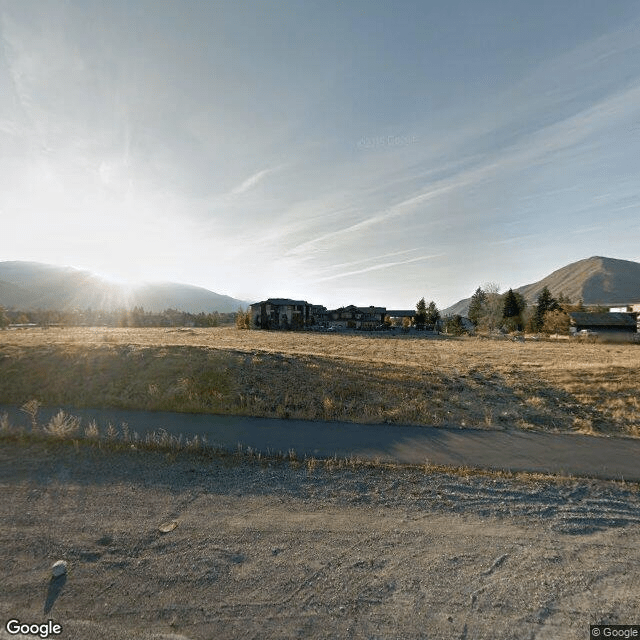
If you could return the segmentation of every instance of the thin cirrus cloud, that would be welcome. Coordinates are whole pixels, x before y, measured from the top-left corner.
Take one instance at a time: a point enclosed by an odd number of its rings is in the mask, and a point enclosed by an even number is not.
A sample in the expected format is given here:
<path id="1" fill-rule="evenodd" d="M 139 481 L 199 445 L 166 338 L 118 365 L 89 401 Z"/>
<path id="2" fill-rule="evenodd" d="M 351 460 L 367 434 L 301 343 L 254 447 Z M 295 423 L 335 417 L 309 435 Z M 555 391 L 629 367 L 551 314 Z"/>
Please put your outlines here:
<path id="1" fill-rule="evenodd" d="M 365 230 L 396 223 L 397 219 L 418 214 L 428 218 L 431 205 L 451 194 L 457 194 L 486 182 L 499 182 L 516 175 L 525 168 L 544 167 L 558 154 L 569 152 L 568 162 L 580 143 L 632 119 L 637 114 L 640 101 L 640 86 L 631 85 L 590 104 L 583 104 L 581 110 L 560 120 L 521 135 L 517 143 L 484 156 L 474 165 L 468 166 L 447 178 L 435 181 L 419 191 L 412 193 L 399 193 L 406 197 L 377 213 L 364 213 L 361 218 L 338 229 L 317 233 L 288 250 L 288 256 L 298 255 L 307 262 L 313 256 L 326 257 L 326 247 L 336 246 L 352 237 L 356 241 Z M 314 280 L 325 281 L 411 263 L 418 260 L 411 259 L 366 267 Z M 527 234 L 514 238 L 506 238 L 494 241 L 493 245 L 510 245 L 517 241 L 533 240 L 537 234 Z M 438 206 L 430 222 L 440 222 Z M 465 223 L 473 225 L 473 221 L 466 217 Z M 305 233 L 298 229 L 298 238 Z M 437 253 L 434 257 L 440 257 L 445 254 Z M 573 186 L 564 189 L 572 190 Z"/>
<path id="2" fill-rule="evenodd" d="M 414 194 L 400 193 L 404 198 L 379 213 L 367 214 L 357 221 L 316 236 L 291 249 L 289 253 L 304 253 L 314 246 L 330 244 L 348 235 L 356 236 L 367 228 L 391 223 L 396 218 L 413 215 L 417 209 L 428 214 L 428 203 L 448 194 L 459 192 L 487 180 L 501 180 L 531 166 L 542 165 L 556 154 L 576 147 L 579 143 L 604 131 L 633 122 L 640 112 L 640 85 L 628 84 L 620 89 L 590 102 L 582 101 L 579 107 L 574 107 L 574 112 L 548 124 L 534 127 L 528 131 L 526 126 L 511 144 L 480 157 L 476 165 L 465 168 L 448 178 L 433 182 Z M 548 72 L 553 74 L 556 81 L 570 76 L 575 69 L 589 70 L 606 59 L 634 48 L 634 44 L 618 42 L 616 36 L 609 36 L 581 49 L 582 58 L 574 53 L 546 65 Z M 544 86 L 553 85 L 553 80 L 537 72 L 521 84 L 518 91 L 523 96 L 535 96 L 531 102 L 521 101 L 518 106 L 531 118 L 525 122 L 537 121 L 550 102 L 574 100 L 580 92 L 587 93 L 583 87 L 567 88 L 562 96 L 551 96 L 544 92 Z M 464 139 L 455 141 L 454 147 L 506 126 L 501 120 L 491 130 L 480 115 L 480 126 L 467 128 Z M 536 101 L 535 86 L 541 86 L 543 95 Z M 537 119 L 532 111 L 536 106 L 539 112 Z M 513 241 L 508 238 L 497 243 L 504 244 Z M 597 87 L 597 79 L 591 83 Z M 539 196 L 533 193 L 529 198 Z"/>
<path id="3" fill-rule="evenodd" d="M 261 170 L 250 176 L 239 185 L 230 191 L 230 195 L 235 196 L 243 194 L 251 190 L 268 176 L 282 168 L 280 167 L 274 167 Z"/>
<path id="4" fill-rule="evenodd" d="M 384 262 L 359 269 L 350 270 L 319 278 L 314 278 L 312 282 L 325 282 L 375 271 L 386 270 L 396 267 L 409 264 L 431 260 L 445 256 L 445 254 L 433 254 L 411 258 L 404 260 Z M 380 257 L 370 259 L 370 260 L 379 259 Z"/>
<path id="5" fill-rule="evenodd" d="M 414 248 L 405 250 L 387 253 L 359 260 L 351 261 L 335 264 L 325 268 L 325 271 L 339 269 L 343 269 L 347 267 L 351 267 L 365 263 L 390 257 L 414 253 L 419 250 Z"/>

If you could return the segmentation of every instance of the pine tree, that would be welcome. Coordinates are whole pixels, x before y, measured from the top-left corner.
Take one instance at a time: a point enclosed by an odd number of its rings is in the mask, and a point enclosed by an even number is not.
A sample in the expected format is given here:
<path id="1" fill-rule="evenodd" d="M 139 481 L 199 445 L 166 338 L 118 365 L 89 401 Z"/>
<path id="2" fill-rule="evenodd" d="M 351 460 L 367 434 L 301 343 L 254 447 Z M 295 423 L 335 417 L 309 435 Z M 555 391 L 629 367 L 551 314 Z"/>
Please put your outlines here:
<path id="1" fill-rule="evenodd" d="M 536 331 L 540 331 L 543 329 L 545 318 L 545 314 L 550 311 L 558 310 L 560 307 L 557 300 L 552 296 L 548 288 L 545 286 L 539 295 L 537 301 L 535 312 L 533 319 L 533 326 Z"/>
<path id="2" fill-rule="evenodd" d="M 469 306 L 468 315 L 469 319 L 477 326 L 479 324 L 483 311 L 483 306 L 486 301 L 486 294 L 482 288 L 478 287 L 474 294 L 472 295 Z"/>
<path id="3" fill-rule="evenodd" d="M 503 318 L 505 319 L 507 327 L 511 330 L 521 331 L 523 327 L 523 313 L 526 307 L 526 302 L 523 296 L 519 293 L 509 289 L 507 293 L 504 295 L 503 312 Z"/>
<path id="4" fill-rule="evenodd" d="M 435 330 L 438 323 L 440 321 L 441 315 L 434 301 L 430 301 L 426 309 L 426 324 L 431 327 Z"/>
<path id="5" fill-rule="evenodd" d="M 419 328 L 423 328 L 427 318 L 427 311 L 426 302 L 423 296 L 418 302 L 416 306 L 416 313 L 414 319 L 415 323 Z"/>
<path id="6" fill-rule="evenodd" d="M 518 301 L 512 289 L 510 288 L 505 295 L 504 297 L 503 318 L 512 318 L 518 316 L 520 312 Z"/>
<path id="7" fill-rule="evenodd" d="M 462 335 L 465 331 L 464 325 L 462 321 L 462 317 L 458 314 L 455 315 L 446 319 L 444 323 L 444 329 L 445 333 L 453 335 Z"/>

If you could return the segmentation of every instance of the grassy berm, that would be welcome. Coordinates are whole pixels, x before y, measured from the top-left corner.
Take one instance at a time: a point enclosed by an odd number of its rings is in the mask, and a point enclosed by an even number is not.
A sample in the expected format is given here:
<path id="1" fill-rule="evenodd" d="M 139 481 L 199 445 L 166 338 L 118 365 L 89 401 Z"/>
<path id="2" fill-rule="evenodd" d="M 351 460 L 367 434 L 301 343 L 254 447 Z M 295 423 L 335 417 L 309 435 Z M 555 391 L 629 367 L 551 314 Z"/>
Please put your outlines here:
<path id="1" fill-rule="evenodd" d="M 515 428 L 640 436 L 640 345 L 584 343 L 566 340 L 516 342 L 490 339 L 372 335 L 333 335 L 313 333 L 277 333 L 229 329 L 55 329 L 0 332 L 0 403 L 20 405 L 31 399 L 50 406 L 142 409 L 378 423 L 463 426 L 477 428 Z"/>

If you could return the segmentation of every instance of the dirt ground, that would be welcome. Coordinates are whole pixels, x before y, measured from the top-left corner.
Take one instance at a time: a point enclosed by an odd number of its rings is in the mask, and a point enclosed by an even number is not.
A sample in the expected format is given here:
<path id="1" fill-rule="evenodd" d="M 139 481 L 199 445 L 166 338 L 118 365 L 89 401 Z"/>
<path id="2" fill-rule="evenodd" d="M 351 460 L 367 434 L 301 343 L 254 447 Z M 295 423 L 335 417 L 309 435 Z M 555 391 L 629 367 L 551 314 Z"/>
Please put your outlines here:
<path id="1" fill-rule="evenodd" d="M 64 443 L 16 444 L 4 441 L 0 449 L 0 555 L 3 577 L 0 593 L 1 638 L 13 638 L 3 626 L 12 617 L 31 624 L 53 620 L 63 626 L 61 638 L 188 640 L 219 638 L 454 638 L 458 639 L 535 638 L 583 639 L 589 637 L 589 623 L 640 623 L 640 492 L 637 485 L 588 480 L 507 479 L 489 475 L 430 473 L 418 468 L 311 468 L 293 463 L 135 451 L 106 453 L 95 448 Z M 68 576 L 52 581 L 49 568 L 59 558 L 69 562 Z"/>

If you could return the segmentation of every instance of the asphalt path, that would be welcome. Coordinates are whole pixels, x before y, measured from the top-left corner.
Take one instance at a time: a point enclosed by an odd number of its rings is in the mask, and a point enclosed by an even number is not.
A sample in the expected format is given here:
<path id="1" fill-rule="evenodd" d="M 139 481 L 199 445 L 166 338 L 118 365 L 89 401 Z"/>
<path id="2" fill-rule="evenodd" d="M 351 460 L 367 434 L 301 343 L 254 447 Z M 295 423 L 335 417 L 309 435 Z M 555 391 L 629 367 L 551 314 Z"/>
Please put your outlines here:
<path id="1" fill-rule="evenodd" d="M 103 432 L 109 423 L 119 427 L 124 423 L 139 435 L 163 429 L 169 433 L 187 438 L 205 435 L 208 444 L 235 451 L 239 446 L 268 454 L 295 452 L 298 457 L 358 457 L 403 463 L 448 465 L 501 470 L 535 472 L 640 482 L 640 439 L 616 437 L 601 437 L 576 434 L 555 434 L 516 430 L 484 430 L 331 422 L 140 411 L 75 409 L 65 408 L 68 413 L 80 417 L 84 426 L 94 419 Z M 7 412 L 12 424 L 27 426 L 30 420 L 18 407 L 0 407 L 0 413 Z M 44 425 L 57 410 L 42 408 L 37 418 Z"/>

